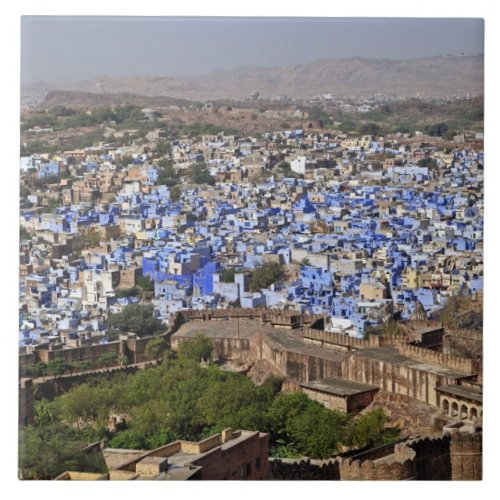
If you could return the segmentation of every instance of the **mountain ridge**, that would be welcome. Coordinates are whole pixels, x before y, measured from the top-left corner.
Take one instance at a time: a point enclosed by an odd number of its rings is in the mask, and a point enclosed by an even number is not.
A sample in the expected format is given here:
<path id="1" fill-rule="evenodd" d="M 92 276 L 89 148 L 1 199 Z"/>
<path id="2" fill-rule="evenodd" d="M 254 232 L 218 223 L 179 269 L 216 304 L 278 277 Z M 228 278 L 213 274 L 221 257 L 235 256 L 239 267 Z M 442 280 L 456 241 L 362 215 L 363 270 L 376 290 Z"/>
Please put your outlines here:
<path id="1" fill-rule="evenodd" d="M 307 99 L 324 94 L 334 94 L 339 97 L 350 96 L 369 96 L 377 93 L 387 96 L 437 98 L 449 96 L 483 95 L 484 60 L 482 55 L 463 56 L 438 56 L 401 60 L 383 58 L 375 59 L 356 57 L 344 59 L 319 59 L 305 64 L 267 67 L 248 65 L 230 69 L 219 69 L 202 75 L 177 78 L 169 76 L 101 77 L 97 79 L 64 84 L 40 84 L 40 91 L 45 94 L 51 90 L 73 90 L 105 94 L 127 93 L 151 97 L 168 97 L 192 100 L 240 99 L 247 98 L 257 90 L 264 99 L 279 95 L 286 95 L 295 99 Z M 36 84 L 22 88 L 22 96 L 30 98 L 36 94 Z"/>

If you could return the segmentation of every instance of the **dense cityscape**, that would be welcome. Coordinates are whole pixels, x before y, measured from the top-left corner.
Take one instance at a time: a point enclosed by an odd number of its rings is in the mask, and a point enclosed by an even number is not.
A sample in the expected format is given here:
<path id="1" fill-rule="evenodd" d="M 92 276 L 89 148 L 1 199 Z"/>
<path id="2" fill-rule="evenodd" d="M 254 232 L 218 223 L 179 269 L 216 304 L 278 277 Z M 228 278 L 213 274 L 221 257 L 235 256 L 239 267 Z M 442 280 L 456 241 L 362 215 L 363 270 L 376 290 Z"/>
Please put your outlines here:
<path id="1" fill-rule="evenodd" d="M 170 479 L 475 480 L 482 479 L 482 353 L 484 171 L 482 97 L 468 94 L 425 99 L 420 96 L 394 99 L 381 93 L 360 97 L 323 94 L 307 100 L 253 93 L 243 99 L 157 103 L 139 97 L 60 90 L 33 101 L 31 93 L 21 115 L 19 282 L 19 476 L 23 479 Z"/>

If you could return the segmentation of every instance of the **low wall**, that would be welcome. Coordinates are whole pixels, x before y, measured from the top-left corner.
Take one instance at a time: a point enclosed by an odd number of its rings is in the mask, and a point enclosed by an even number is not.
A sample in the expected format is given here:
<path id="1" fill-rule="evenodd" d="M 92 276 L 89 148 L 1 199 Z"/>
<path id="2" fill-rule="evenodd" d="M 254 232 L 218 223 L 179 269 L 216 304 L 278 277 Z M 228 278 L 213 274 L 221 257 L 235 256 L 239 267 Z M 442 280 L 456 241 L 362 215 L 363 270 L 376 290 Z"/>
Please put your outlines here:
<path id="1" fill-rule="evenodd" d="M 76 385 L 84 383 L 97 378 L 108 378 L 118 373 L 125 373 L 127 374 L 134 373 L 140 368 L 135 366 L 128 366 L 124 367 L 111 368 L 107 370 L 102 370 L 91 372 L 74 374 L 72 375 L 64 375 L 47 379 L 48 380 L 35 379 L 34 383 L 39 387 L 39 389 L 46 398 L 51 399 L 65 393 L 66 392 Z"/>
<path id="2" fill-rule="evenodd" d="M 124 464 L 132 460 L 140 457 L 144 454 L 143 450 L 114 449 L 106 448 L 102 450 L 103 456 L 108 470 L 112 470 L 117 469 Z"/>

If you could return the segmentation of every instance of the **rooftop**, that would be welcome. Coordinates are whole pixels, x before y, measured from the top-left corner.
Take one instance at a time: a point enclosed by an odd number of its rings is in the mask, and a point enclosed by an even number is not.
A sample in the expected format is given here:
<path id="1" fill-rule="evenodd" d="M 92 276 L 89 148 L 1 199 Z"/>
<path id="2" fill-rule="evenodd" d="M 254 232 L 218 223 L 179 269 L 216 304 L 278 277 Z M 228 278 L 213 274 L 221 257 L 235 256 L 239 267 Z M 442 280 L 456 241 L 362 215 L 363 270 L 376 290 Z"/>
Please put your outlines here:
<path id="1" fill-rule="evenodd" d="M 436 391 L 456 397 L 468 399 L 482 404 L 483 400 L 482 393 L 477 390 L 459 385 L 453 384 L 436 387 Z"/>
<path id="2" fill-rule="evenodd" d="M 367 384 L 355 382 L 340 378 L 333 378 L 325 379 L 299 384 L 303 387 L 323 392 L 340 396 L 349 396 L 380 389 L 379 387 Z"/>

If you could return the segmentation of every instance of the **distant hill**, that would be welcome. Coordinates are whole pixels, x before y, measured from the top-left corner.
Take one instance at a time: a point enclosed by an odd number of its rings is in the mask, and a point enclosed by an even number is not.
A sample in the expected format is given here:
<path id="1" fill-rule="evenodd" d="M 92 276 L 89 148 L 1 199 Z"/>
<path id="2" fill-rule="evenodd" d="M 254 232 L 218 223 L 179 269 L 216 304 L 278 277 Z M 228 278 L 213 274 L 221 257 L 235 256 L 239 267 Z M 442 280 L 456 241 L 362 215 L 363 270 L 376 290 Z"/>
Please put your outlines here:
<path id="1" fill-rule="evenodd" d="M 243 67 L 227 70 L 220 70 L 204 75 L 179 79 L 166 77 L 101 78 L 94 81 L 56 85 L 43 84 L 30 86 L 22 89 L 23 100 L 31 104 L 42 99 L 49 90 L 66 90 L 90 92 L 94 94 L 133 94 L 151 97 L 166 96 L 174 98 L 196 100 L 235 99 L 248 97 L 257 90 L 264 99 L 277 95 L 284 95 L 298 99 L 308 99 L 318 95 L 330 93 L 339 96 L 370 96 L 377 93 L 387 96 L 418 97 L 428 98 L 452 96 L 483 95 L 484 63 L 482 55 L 474 56 L 443 56 L 406 60 L 372 59 L 361 58 L 318 60 L 307 64 L 281 67 Z"/>

